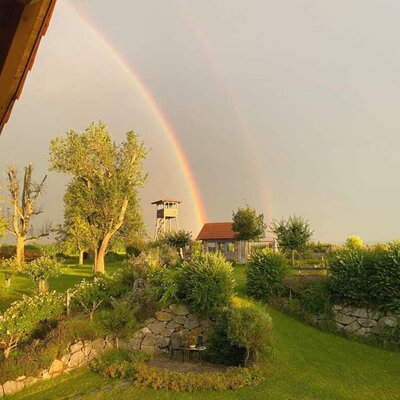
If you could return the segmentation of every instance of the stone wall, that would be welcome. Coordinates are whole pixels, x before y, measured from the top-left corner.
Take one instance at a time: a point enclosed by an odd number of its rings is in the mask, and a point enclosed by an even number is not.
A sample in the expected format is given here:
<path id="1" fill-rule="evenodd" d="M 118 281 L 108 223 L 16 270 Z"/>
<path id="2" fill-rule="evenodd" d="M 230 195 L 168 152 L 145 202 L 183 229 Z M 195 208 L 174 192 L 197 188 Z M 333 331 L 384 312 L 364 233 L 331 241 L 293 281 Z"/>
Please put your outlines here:
<path id="1" fill-rule="evenodd" d="M 201 318 L 188 310 L 186 306 L 182 305 L 172 305 L 155 313 L 155 317 L 146 321 L 143 328 L 136 332 L 128 344 L 129 348 L 154 354 L 168 351 L 171 338 L 177 338 L 186 341 L 191 333 L 196 336 L 201 334 L 205 343 L 207 340 L 207 334 L 211 324 L 211 320 L 207 318 Z"/>
<path id="2" fill-rule="evenodd" d="M 88 340 L 82 341 L 78 341 L 70 345 L 67 350 L 65 355 L 62 356 L 61 359 L 55 359 L 48 369 L 40 371 L 39 376 L 21 376 L 14 380 L 8 381 L 2 384 L 0 382 L 0 397 L 13 394 L 20 391 L 26 387 L 30 386 L 40 381 L 50 379 L 61 374 L 72 370 L 90 362 L 94 358 L 106 350 L 114 347 L 113 343 L 111 340 L 99 338 L 92 341 Z"/>
<path id="3" fill-rule="evenodd" d="M 336 323 L 336 327 L 340 330 L 344 330 L 350 333 L 364 336 L 379 335 L 385 327 L 394 327 L 400 322 L 400 316 L 389 312 L 384 313 L 379 311 L 365 308 L 360 308 L 338 305 L 334 305 L 333 308 L 334 319 Z"/>

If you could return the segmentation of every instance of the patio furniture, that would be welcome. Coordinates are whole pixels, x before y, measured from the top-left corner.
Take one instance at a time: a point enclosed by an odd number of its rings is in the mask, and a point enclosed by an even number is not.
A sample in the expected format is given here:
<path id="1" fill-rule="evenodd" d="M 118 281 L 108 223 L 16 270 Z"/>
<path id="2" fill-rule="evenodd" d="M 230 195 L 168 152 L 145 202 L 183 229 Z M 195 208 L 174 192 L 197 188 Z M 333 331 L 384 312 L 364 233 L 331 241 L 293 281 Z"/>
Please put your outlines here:
<path id="1" fill-rule="evenodd" d="M 189 347 L 185 350 L 188 350 L 189 354 L 189 363 L 192 359 L 193 354 L 197 353 L 198 355 L 198 357 L 200 364 L 203 360 L 203 355 L 207 348 L 206 346 L 201 346 L 197 347 Z"/>
<path id="2" fill-rule="evenodd" d="M 176 351 L 177 352 L 181 352 L 182 356 L 182 362 L 184 362 L 184 354 L 185 348 L 186 350 L 185 344 L 181 338 L 172 337 L 170 341 L 169 347 L 170 359 L 172 359 Z"/>

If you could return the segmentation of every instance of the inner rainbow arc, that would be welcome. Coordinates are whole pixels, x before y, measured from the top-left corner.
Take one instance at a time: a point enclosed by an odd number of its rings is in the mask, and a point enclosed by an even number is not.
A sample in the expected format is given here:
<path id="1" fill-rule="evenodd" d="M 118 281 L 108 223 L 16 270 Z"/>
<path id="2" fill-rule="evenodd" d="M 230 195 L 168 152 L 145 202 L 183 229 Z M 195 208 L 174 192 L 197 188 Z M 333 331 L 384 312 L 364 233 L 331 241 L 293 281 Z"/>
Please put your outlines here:
<path id="1" fill-rule="evenodd" d="M 110 54 L 115 62 L 117 63 L 139 90 L 150 108 L 157 118 L 160 124 L 166 133 L 177 156 L 179 164 L 181 167 L 196 209 L 196 216 L 197 224 L 201 227 L 207 220 L 207 215 L 201 195 L 200 191 L 188 160 L 184 152 L 176 134 L 151 92 L 145 85 L 136 72 L 132 67 L 124 58 L 113 46 L 107 38 L 95 27 L 93 23 L 84 16 L 69 3 L 65 2 L 62 5 L 75 17 L 79 19 Z"/>

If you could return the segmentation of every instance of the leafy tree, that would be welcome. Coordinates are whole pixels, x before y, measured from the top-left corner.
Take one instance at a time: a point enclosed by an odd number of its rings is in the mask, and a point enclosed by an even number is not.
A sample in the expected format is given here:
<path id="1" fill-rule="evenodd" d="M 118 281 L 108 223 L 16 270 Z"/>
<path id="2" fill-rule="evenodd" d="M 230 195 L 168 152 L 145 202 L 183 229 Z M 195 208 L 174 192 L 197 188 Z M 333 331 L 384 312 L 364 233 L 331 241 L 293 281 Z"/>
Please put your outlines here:
<path id="1" fill-rule="evenodd" d="M 25 264 L 24 274 L 30 277 L 36 283 L 37 287 L 39 293 L 43 293 L 48 291 L 48 279 L 59 276 L 61 272 L 62 265 L 56 258 L 47 256 L 42 256 L 29 263 Z"/>
<path id="2" fill-rule="evenodd" d="M 273 221 L 272 226 L 272 231 L 276 236 L 279 246 L 285 251 L 290 251 L 292 258 L 292 264 L 294 267 L 294 255 L 295 251 L 301 252 L 305 249 L 313 233 L 307 220 L 304 219 L 300 216 L 293 215 L 286 220 L 282 219 L 279 221 Z"/>
<path id="3" fill-rule="evenodd" d="M 75 194 L 70 185 L 68 190 L 64 193 L 64 225 L 59 227 L 57 239 L 61 242 L 68 248 L 79 252 L 79 258 L 78 265 L 83 265 L 83 258 L 84 252 L 90 248 L 92 239 L 89 224 L 85 216 L 85 211 L 82 207 L 82 202 L 77 202 L 75 198 Z"/>
<path id="4" fill-rule="evenodd" d="M 233 230 L 235 233 L 238 240 L 256 240 L 261 238 L 265 236 L 266 225 L 264 222 L 264 215 L 262 214 L 257 215 L 256 210 L 247 205 L 247 206 L 243 208 L 239 208 L 235 214 L 233 211 Z"/>
<path id="5" fill-rule="evenodd" d="M 191 236 L 192 236 L 191 232 L 189 232 L 182 230 L 178 230 L 180 231 L 166 233 L 162 238 L 162 241 L 168 245 L 176 249 L 181 256 L 182 259 L 183 257 L 183 249 L 191 243 Z"/>
<path id="6" fill-rule="evenodd" d="M 347 238 L 345 242 L 345 248 L 350 249 L 360 249 L 364 248 L 364 244 L 362 240 L 359 236 L 355 235 Z"/>
<path id="7" fill-rule="evenodd" d="M 105 273 L 104 257 L 111 239 L 122 227 L 128 215 L 136 222 L 137 228 L 142 226 L 137 195 L 138 188 L 142 187 L 145 181 L 143 173 L 143 161 L 147 154 L 143 143 L 139 142 L 137 135 L 131 131 L 126 134 L 126 141 L 119 144 L 113 141 L 105 125 L 101 123 L 97 124 L 92 123 L 84 132 L 69 131 L 65 137 L 59 137 L 52 139 L 50 147 L 50 166 L 52 170 L 72 175 L 72 181 L 67 189 L 75 194 L 75 200 L 82 211 L 82 216 L 88 223 L 91 238 L 94 245 L 95 260 L 94 271 L 101 273 Z"/>
<path id="8" fill-rule="evenodd" d="M 8 225 L 7 230 L 16 237 L 16 259 L 21 271 L 24 261 L 24 248 L 26 243 L 30 242 L 49 235 L 51 231 L 51 225 L 44 225 L 38 232 L 32 232 L 31 223 L 31 219 L 35 216 L 40 214 L 42 210 L 37 208 L 36 205 L 39 195 L 43 193 L 46 175 L 39 184 L 32 181 L 32 164 L 28 164 L 25 168 L 21 194 L 21 189 L 16 168 L 12 166 L 8 166 L 7 177 L 7 188 L 10 194 L 9 201 L 11 208 L 11 213 Z"/>

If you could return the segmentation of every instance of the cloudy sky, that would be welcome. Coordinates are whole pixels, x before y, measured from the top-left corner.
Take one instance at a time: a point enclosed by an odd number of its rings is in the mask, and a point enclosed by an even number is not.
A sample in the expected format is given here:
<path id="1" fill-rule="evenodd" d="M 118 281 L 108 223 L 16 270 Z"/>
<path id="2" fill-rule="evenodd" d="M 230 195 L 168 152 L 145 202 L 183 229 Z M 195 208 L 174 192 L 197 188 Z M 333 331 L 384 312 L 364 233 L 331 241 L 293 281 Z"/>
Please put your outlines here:
<path id="1" fill-rule="evenodd" d="M 198 186 L 209 222 L 230 220 L 232 211 L 247 202 L 265 215 L 267 221 L 294 213 L 307 217 L 314 229 L 316 240 L 338 242 L 356 233 L 368 241 L 383 241 L 400 237 L 400 186 L 398 182 L 400 138 L 400 5 L 399 1 L 349 0 L 316 1 L 273 0 L 149 0 L 145 1 L 119 0 L 59 0 L 49 29 L 42 43 L 33 69 L 28 77 L 23 94 L 0 138 L 0 167 L 3 172 L 10 161 L 20 168 L 30 161 L 34 163 L 37 179 L 47 172 L 49 140 L 71 128 L 82 130 L 92 121 L 103 120 L 117 140 L 122 140 L 126 131 L 134 129 L 151 150 L 145 165 L 150 177 L 141 193 L 143 213 L 151 231 L 155 212 L 149 202 L 165 196 L 182 198 L 181 226 L 197 234 L 200 227 L 195 204 L 182 163 L 160 117 L 160 112 L 172 128 L 189 163 Z M 61 223 L 63 194 L 66 178 L 50 173 L 43 203 L 46 219 Z M 156 100 L 151 105 L 149 96 Z"/>

